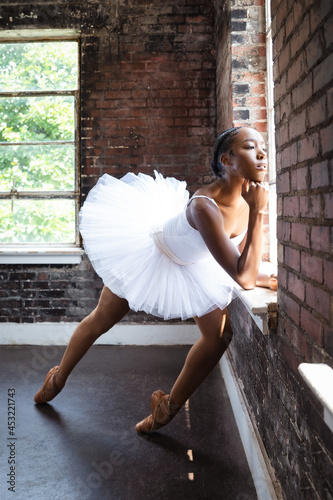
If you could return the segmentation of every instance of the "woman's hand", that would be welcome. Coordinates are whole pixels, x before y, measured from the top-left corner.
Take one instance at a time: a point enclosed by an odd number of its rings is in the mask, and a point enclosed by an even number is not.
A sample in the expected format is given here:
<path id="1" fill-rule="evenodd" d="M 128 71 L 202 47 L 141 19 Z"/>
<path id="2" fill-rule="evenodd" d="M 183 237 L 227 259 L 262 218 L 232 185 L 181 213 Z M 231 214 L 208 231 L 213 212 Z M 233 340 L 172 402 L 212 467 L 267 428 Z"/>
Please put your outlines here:
<path id="1" fill-rule="evenodd" d="M 261 262 L 256 283 L 256 286 L 268 288 L 276 292 L 278 285 L 276 270 L 276 266 L 275 266 L 269 262 Z"/>
<path id="2" fill-rule="evenodd" d="M 268 279 L 268 286 L 271 290 L 276 291 L 278 286 L 277 274 L 272 274 Z"/>
<path id="3" fill-rule="evenodd" d="M 256 211 L 258 213 L 262 213 L 266 210 L 269 197 L 269 192 L 268 183 L 264 182 L 256 182 L 245 179 L 245 180 L 242 186 L 242 196 L 252 210 Z"/>

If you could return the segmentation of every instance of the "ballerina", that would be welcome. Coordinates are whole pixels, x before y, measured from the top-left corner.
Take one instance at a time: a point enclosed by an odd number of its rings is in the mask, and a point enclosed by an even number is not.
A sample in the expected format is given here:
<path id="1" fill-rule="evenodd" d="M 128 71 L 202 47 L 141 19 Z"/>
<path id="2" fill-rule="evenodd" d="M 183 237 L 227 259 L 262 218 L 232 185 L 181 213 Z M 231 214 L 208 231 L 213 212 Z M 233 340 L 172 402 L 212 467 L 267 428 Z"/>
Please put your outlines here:
<path id="1" fill-rule="evenodd" d="M 155 173 L 155 178 L 142 174 L 127 174 L 120 180 L 105 174 L 90 192 L 80 214 L 80 227 L 85 249 L 95 270 L 105 282 L 97 306 L 75 329 L 60 364 L 49 371 L 41 388 L 33 398 L 37 404 L 49 402 L 62 390 L 72 370 L 96 340 L 121 320 L 130 310 L 143 311 L 164 318 L 194 318 L 201 332 L 201 337 L 190 349 L 182 369 L 169 394 L 158 389 L 151 397 L 151 414 L 135 426 L 138 433 L 150 433 L 169 423 L 216 365 L 231 341 L 232 331 L 227 307 L 233 298 L 237 288 L 251 289 L 258 285 L 276 290 L 277 278 L 273 268 L 268 272 L 260 271 L 264 214 L 268 200 L 268 187 L 264 180 L 267 169 L 267 158 L 264 140 L 260 133 L 250 127 L 235 127 L 222 133 L 215 142 L 211 164 L 216 180 L 210 184 L 201 186 L 190 199 L 184 182 Z"/>

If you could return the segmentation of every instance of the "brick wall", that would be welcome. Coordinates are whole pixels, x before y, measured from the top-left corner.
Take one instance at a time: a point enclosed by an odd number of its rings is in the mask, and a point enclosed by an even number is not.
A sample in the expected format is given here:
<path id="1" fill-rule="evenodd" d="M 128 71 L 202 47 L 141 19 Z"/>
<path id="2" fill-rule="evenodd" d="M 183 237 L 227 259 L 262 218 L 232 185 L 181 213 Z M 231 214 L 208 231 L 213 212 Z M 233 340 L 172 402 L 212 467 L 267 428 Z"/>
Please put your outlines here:
<path id="1" fill-rule="evenodd" d="M 232 73 L 233 101 L 232 99 L 234 126 L 248 124 L 265 135 L 267 128 L 266 93 L 266 51 L 265 18 L 264 0 L 233 0 L 231 9 Z"/>
<path id="2" fill-rule="evenodd" d="M 332 141 L 332 3 L 328 0 L 309 0 L 290 2 L 286 0 L 272 0 L 276 134 L 277 156 L 278 227 L 278 269 L 279 279 L 278 302 L 278 328 L 264 337 L 239 301 L 235 301 L 230 308 L 235 333 L 231 348 L 232 361 L 241 380 L 253 416 L 286 499 L 333 499 L 332 463 L 333 436 L 323 420 L 323 408 L 304 384 L 296 368 L 302 362 L 324 362 L 333 367 L 332 300 Z"/>
<path id="3" fill-rule="evenodd" d="M 332 435 L 322 420 L 322 408 L 318 405 L 300 379 L 296 368 L 300 362 L 327 363 L 333 368 L 332 295 L 333 280 L 332 255 L 332 144 L 333 140 L 332 125 L 332 65 L 333 61 L 332 38 L 332 3 L 328 0 L 309 0 L 290 3 L 284 0 L 274 3 L 274 55 L 276 120 L 279 266 L 279 348 L 288 372 L 287 383 L 294 389 L 296 407 L 290 422 L 290 428 L 304 437 L 303 447 L 305 454 L 295 470 L 294 481 L 298 480 L 304 497 L 333 498 L 332 483 L 328 484 L 332 468 Z M 301 459 L 300 451 L 294 456 Z"/>
<path id="4" fill-rule="evenodd" d="M 81 30 L 81 178 L 82 200 L 103 172 L 122 177 L 127 171 L 152 173 L 155 168 L 166 175 L 186 179 L 191 190 L 210 176 L 209 168 L 211 151 L 216 129 L 214 32 L 214 8 L 208 0 L 147 1 L 71 2 L 58 1 L 34 3 L 14 0 L 9 4 L 0 0 L 0 29 L 73 28 Z M 96 304 L 102 286 L 85 257 L 82 263 L 76 266 L 26 265 L 0 266 L 0 322 L 76 321 L 87 315 Z M 143 315 L 129 315 L 127 319 L 153 321 Z"/>
<path id="5" fill-rule="evenodd" d="M 333 279 L 331 258 L 332 212 L 331 176 L 332 166 L 332 51 L 332 19 L 328 12 L 332 2 L 323 0 L 316 2 L 307 1 L 305 6 L 297 1 L 289 11 L 286 2 L 280 2 L 274 19 L 276 27 L 274 41 L 276 121 L 277 163 L 278 221 L 281 322 L 285 330 L 285 349 L 294 370 L 300 360 L 312 362 L 332 362 L 333 350 L 330 328 L 332 319 L 331 298 Z"/>
<path id="6" fill-rule="evenodd" d="M 217 121 L 217 134 L 233 126 L 232 91 L 232 69 L 231 24 L 231 11 L 230 4 L 227 0 L 226 2 L 216 2 L 215 8 L 216 10 L 215 26 L 216 34 L 216 95 Z"/>
<path id="7" fill-rule="evenodd" d="M 264 0 L 234 0 L 231 4 L 227 1 L 216 4 L 216 50 L 217 68 L 216 72 L 217 84 L 217 131 L 220 132 L 229 127 L 243 125 L 252 126 L 265 135 L 267 128 L 266 93 L 266 48 Z"/>

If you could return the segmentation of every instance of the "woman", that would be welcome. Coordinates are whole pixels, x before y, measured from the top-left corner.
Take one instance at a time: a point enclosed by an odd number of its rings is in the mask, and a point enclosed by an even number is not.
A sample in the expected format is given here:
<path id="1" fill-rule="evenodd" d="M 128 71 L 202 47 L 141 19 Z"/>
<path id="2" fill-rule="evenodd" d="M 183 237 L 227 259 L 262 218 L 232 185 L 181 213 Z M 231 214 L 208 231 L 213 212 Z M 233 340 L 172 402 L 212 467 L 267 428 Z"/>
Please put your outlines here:
<path id="1" fill-rule="evenodd" d="M 123 318 L 130 309 L 143 311 L 166 318 L 179 317 L 183 319 L 194 317 L 202 335 L 190 350 L 182 370 L 168 395 L 161 390 L 154 392 L 151 398 L 152 414 L 136 425 L 137 433 L 148 433 L 159 429 L 170 421 L 216 365 L 228 346 L 232 332 L 226 307 L 233 298 L 233 292 L 237 286 L 249 289 L 259 285 L 277 289 L 276 275 L 259 273 L 261 257 L 264 212 L 268 201 L 267 184 L 263 182 L 267 169 L 267 159 L 263 137 L 255 130 L 245 126 L 224 131 L 215 142 L 211 167 L 218 179 L 211 184 L 202 186 L 189 201 L 185 183 L 157 175 L 155 180 L 151 176 L 128 174 L 119 181 L 105 174 L 91 191 L 81 211 L 81 231 L 87 253 L 97 273 L 103 278 L 104 285 L 97 308 L 80 323 L 74 332 L 60 364 L 49 371 L 42 387 L 35 397 L 36 404 L 48 402 L 60 392 L 73 368 L 97 339 Z"/>

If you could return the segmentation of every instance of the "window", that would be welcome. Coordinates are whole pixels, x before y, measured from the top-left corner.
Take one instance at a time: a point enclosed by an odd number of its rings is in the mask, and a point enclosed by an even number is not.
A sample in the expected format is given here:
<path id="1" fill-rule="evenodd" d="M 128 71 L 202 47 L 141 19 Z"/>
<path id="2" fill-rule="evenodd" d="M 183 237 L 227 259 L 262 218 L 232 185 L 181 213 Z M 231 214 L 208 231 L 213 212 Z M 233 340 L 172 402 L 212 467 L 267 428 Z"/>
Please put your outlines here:
<path id="1" fill-rule="evenodd" d="M 273 72 L 273 58 L 271 20 L 271 4 L 270 0 L 266 0 L 266 46 L 267 86 L 267 102 L 268 114 L 267 118 L 268 132 L 268 144 L 269 166 L 269 217 L 270 239 L 270 259 L 272 263 L 276 264 L 277 260 L 277 247 L 276 224 L 276 219 L 277 215 L 276 208 L 276 162 L 275 139 L 274 112 L 274 96 L 273 91 L 274 87 Z"/>
<path id="2" fill-rule="evenodd" d="M 15 247 L 17 252 L 29 249 L 30 255 L 32 247 L 38 248 L 40 252 L 52 253 L 52 249 L 58 251 L 62 248 L 68 250 L 77 248 L 79 240 L 77 219 L 79 201 L 77 132 L 79 95 L 78 80 L 78 39 L 64 39 L 58 34 L 58 39 L 41 34 L 33 39 L 18 35 L 17 40 L 1 38 L 0 43 L 0 244 L 1 250 Z"/>

